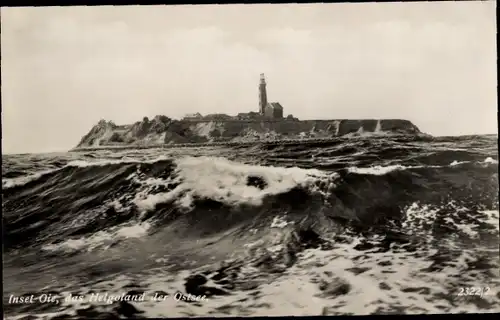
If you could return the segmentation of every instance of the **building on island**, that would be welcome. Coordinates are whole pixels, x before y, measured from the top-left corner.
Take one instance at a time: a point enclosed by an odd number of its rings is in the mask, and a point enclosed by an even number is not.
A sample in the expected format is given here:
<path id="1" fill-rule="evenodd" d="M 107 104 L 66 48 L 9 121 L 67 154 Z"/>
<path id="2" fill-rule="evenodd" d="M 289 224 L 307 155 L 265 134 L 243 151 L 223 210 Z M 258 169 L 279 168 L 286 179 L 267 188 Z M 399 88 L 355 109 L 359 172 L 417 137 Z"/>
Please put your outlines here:
<path id="1" fill-rule="evenodd" d="M 240 113 L 236 116 L 232 116 L 224 114 L 215 114 L 203 115 L 199 113 L 188 114 L 184 116 L 183 120 L 196 122 L 215 121 L 266 121 L 281 120 L 294 121 L 299 120 L 291 115 L 289 115 L 284 119 L 284 107 L 278 102 L 268 102 L 267 98 L 266 81 L 263 73 L 260 74 L 259 95 L 259 108 L 258 112 L 252 111 L 245 113 Z"/>
<path id="2" fill-rule="evenodd" d="M 264 111 L 264 115 L 266 118 L 281 119 L 283 118 L 283 108 L 279 102 L 271 102 L 273 103 L 268 103 Z"/>
<path id="3" fill-rule="evenodd" d="M 259 114 L 267 118 L 278 119 L 283 119 L 283 109 L 282 105 L 278 102 L 274 102 L 268 103 L 267 98 L 266 82 L 265 79 L 264 74 L 260 74 L 259 95 Z"/>
<path id="4" fill-rule="evenodd" d="M 240 113 L 237 115 L 237 119 L 242 120 L 261 120 L 262 117 L 259 112 L 249 111 L 251 112 L 245 113 Z"/>
<path id="5" fill-rule="evenodd" d="M 198 112 L 193 114 L 188 114 L 184 116 L 184 119 L 187 120 L 198 120 L 203 118 L 203 116 Z"/>

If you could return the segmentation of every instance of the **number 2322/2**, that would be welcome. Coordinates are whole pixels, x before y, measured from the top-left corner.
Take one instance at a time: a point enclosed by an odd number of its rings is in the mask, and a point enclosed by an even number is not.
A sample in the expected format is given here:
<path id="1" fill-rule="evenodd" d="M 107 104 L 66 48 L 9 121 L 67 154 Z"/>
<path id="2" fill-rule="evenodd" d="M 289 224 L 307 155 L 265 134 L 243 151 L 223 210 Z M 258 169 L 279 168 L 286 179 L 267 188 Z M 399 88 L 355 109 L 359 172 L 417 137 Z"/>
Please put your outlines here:
<path id="1" fill-rule="evenodd" d="M 459 296 L 480 296 L 480 297 L 491 294 L 492 293 L 490 288 L 488 287 L 460 287 L 457 294 Z"/>

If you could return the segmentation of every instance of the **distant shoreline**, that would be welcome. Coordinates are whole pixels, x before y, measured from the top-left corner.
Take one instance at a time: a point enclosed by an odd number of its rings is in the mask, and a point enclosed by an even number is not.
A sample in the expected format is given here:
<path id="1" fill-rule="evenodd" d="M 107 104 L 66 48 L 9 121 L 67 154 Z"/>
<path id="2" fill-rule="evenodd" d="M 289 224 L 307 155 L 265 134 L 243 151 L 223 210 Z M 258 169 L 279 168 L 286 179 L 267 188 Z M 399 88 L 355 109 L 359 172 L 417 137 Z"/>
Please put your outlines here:
<path id="1" fill-rule="evenodd" d="M 414 124 L 407 120 L 399 119 L 342 119 L 320 120 L 276 119 L 218 119 L 208 118 L 175 120 L 159 114 L 152 119 L 145 117 L 140 121 L 126 125 L 116 125 L 111 121 L 101 120 L 82 138 L 75 149 L 96 150 L 108 149 L 186 147 L 253 145 L 257 143 L 288 144 L 323 142 L 342 136 L 372 134 L 376 135 L 397 134 L 415 135 L 422 133 Z"/>
<path id="2" fill-rule="evenodd" d="M 343 138 L 352 138 L 354 137 L 341 136 L 336 137 L 317 139 L 286 139 L 255 141 L 250 141 L 238 142 L 232 141 L 218 142 L 196 143 L 170 144 L 139 145 L 113 145 L 89 147 L 79 147 L 69 150 L 69 152 L 95 151 L 102 150 L 117 150 L 140 149 L 159 149 L 182 148 L 207 147 L 220 146 L 229 146 L 227 147 L 240 146 L 265 145 L 286 145 L 319 144 L 333 142 Z M 384 135 L 374 135 L 371 137 L 397 136 L 399 134 L 386 134 Z M 354 136 L 357 137 L 364 137 L 362 136 Z"/>

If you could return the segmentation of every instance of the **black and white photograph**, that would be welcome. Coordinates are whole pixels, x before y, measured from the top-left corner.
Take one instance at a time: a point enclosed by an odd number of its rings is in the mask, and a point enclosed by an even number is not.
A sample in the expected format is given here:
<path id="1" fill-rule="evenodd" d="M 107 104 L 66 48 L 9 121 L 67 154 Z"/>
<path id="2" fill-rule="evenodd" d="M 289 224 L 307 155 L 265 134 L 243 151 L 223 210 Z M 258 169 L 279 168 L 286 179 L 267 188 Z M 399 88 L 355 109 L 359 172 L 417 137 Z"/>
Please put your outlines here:
<path id="1" fill-rule="evenodd" d="M 1 8 L 1 66 L 3 309 L 5 319 L 22 320 L 224 317 L 269 317 L 362 315 L 499 314 L 500 310 L 497 54 L 496 1 L 399 2 L 166 5 L 31 6 Z"/>

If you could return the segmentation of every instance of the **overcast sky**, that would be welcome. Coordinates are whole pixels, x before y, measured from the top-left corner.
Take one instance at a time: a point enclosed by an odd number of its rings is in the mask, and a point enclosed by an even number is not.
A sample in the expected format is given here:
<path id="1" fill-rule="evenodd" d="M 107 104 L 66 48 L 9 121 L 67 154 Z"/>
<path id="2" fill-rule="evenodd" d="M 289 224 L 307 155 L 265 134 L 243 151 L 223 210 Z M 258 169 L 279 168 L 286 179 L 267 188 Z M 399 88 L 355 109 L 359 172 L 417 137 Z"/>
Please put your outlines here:
<path id="1" fill-rule="evenodd" d="M 176 118 L 192 112 L 233 114 L 258 110 L 258 85 L 260 73 L 266 73 L 269 101 L 279 101 L 284 107 L 284 112 L 305 119 L 354 118 L 401 118 L 411 120 L 423 131 L 435 135 L 453 135 L 497 132 L 496 29 L 495 2 L 353 3 L 338 4 L 142 6 L 1 8 L 2 88 L 2 152 L 9 153 L 58 151 L 72 148 L 101 118 L 124 124 L 161 114 Z"/>

